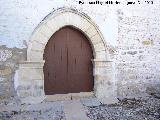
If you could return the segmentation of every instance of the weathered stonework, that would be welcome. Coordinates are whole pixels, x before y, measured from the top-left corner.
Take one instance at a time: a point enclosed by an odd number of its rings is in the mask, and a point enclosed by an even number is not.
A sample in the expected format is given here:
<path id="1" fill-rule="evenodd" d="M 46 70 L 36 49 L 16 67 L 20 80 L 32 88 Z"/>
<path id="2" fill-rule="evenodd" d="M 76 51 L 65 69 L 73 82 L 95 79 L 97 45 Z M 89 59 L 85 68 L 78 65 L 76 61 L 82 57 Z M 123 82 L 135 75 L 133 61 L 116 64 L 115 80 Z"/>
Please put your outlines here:
<path id="1" fill-rule="evenodd" d="M 34 102 L 40 102 L 45 99 L 44 86 L 43 63 L 44 65 L 43 59 L 43 55 L 45 47 L 45 46 L 52 35 L 61 28 L 68 25 L 76 28 L 83 32 L 88 38 L 89 39 L 92 46 L 94 56 L 94 60 L 92 61 L 94 65 L 94 74 L 95 78 L 94 81 L 95 83 L 94 88 L 94 92 L 96 96 L 100 99 L 110 99 L 110 103 L 115 102 L 116 96 L 116 89 L 115 84 L 113 80 L 114 78 L 112 62 L 108 60 L 107 55 L 108 57 L 108 49 L 102 35 L 99 30 L 98 28 L 89 18 L 78 12 L 67 8 L 68 9 L 64 8 L 50 14 L 37 28 L 34 32 L 31 37 L 31 39 L 28 45 L 27 54 L 27 61 L 20 63 L 18 72 L 17 73 L 18 78 L 17 79 L 17 86 L 16 88 L 18 96 L 21 98 L 22 102 L 33 103 L 32 99 L 39 99 Z"/>
<path id="2" fill-rule="evenodd" d="M 18 61 L 24 60 L 25 58 L 25 54 L 26 50 L 14 48 L 15 49 L 7 48 L 4 46 L 0 46 L 0 54 L 1 52 L 0 57 L 0 100 L 7 99 L 8 99 L 12 96 L 16 96 L 16 93 L 14 87 L 14 76 L 15 72 L 14 72 L 18 67 Z"/>
<path id="3" fill-rule="evenodd" d="M 20 97 L 21 101 L 28 103 L 34 103 L 39 102 L 39 99 L 43 100 L 45 96 L 44 95 L 44 80 L 43 69 L 44 61 L 34 62 L 26 62 L 28 61 L 20 63 L 19 69 L 16 74 L 17 74 L 17 79 L 15 88 L 17 92 L 17 95 Z M 34 100 L 34 101 L 31 100 L 35 99 Z"/>
<path id="4" fill-rule="evenodd" d="M 0 53 L 0 61 L 5 61 L 9 58 L 12 57 L 12 52 L 8 50 L 1 50 Z"/>
<path id="5" fill-rule="evenodd" d="M 117 92 L 116 81 L 114 79 L 114 75 L 113 68 L 112 63 L 113 65 L 112 61 L 105 61 L 97 60 L 93 60 L 94 68 L 95 85 L 94 91 L 95 90 L 96 92 L 95 93 L 98 98 L 102 100 L 102 102 L 106 103 L 106 102 L 108 103 L 117 102 L 115 98 L 117 97 Z"/>
<path id="6" fill-rule="evenodd" d="M 70 9 L 60 9 L 62 10 L 55 11 L 51 14 L 41 23 L 33 34 L 30 39 L 31 39 L 28 45 L 27 56 L 27 60 L 30 61 L 36 61 L 43 60 L 43 55 L 45 47 L 50 37 L 57 31 L 61 28 L 68 25 L 72 26 L 81 31 L 88 37 L 92 46 L 94 53 L 94 57 L 95 55 L 97 60 L 100 53 L 101 54 L 106 57 L 105 53 L 102 51 L 106 51 L 107 49 L 106 44 L 97 26 L 89 19 L 88 18 L 90 17 L 86 17 L 78 12 Z M 106 59 L 105 57 L 104 59 Z"/>
<path id="7" fill-rule="evenodd" d="M 23 63 L 28 65 L 30 64 L 43 61 L 43 51 L 50 36 L 60 28 L 70 23 L 70 17 L 74 17 L 74 20 L 71 25 L 82 31 L 91 41 L 94 52 L 94 57 L 103 63 L 106 61 L 112 61 L 113 81 L 114 81 L 117 97 L 133 97 L 142 96 L 146 94 L 160 94 L 159 90 L 160 86 L 160 47 L 159 49 L 160 41 L 160 0 L 154 0 L 154 4 L 147 4 L 142 0 L 138 1 L 142 4 L 126 5 L 126 0 L 122 0 L 121 4 L 117 5 L 116 4 L 110 5 L 93 5 L 85 4 L 81 5 L 75 0 L 45 0 L 32 1 L 32 2 L 24 0 L 1 0 L 0 3 L 2 5 L 0 11 L 0 46 L 0 70 L 0 98 L 7 98 L 10 96 L 16 96 L 17 92 L 14 90 L 18 90 L 22 95 L 33 94 L 32 92 L 25 93 L 25 91 L 21 91 L 23 86 L 17 87 L 19 84 L 25 83 L 25 81 L 18 80 L 17 70 L 28 71 L 27 69 L 21 68 L 23 66 L 18 67 L 20 61 L 28 61 Z M 55 11 L 65 7 L 71 8 L 74 12 L 62 12 Z M 23 88 L 32 91 L 34 85 L 31 87 L 27 81 Z M 103 90 L 109 94 L 103 87 L 103 86 L 96 89 L 98 90 Z M 95 75 L 95 79 L 103 79 L 103 77 Z M 100 71 L 104 72 L 106 68 L 102 69 L 98 68 Z M 103 46 L 102 41 L 107 44 Z M 113 83 L 107 82 L 108 85 Z M 90 22 L 92 18 L 94 22 Z M 98 33 L 102 33 L 102 35 L 96 34 Z M 106 79 L 110 79 L 107 75 Z M 93 29 L 94 27 L 99 29 Z M 62 19 L 67 18 L 69 19 Z"/>
<path id="8" fill-rule="evenodd" d="M 127 16 L 125 12 L 121 11 L 122 12 L 118 12 L 119 19 L 119 33 L 118 40 L 119 46 L 117 46 L 117 52 L 114 59 L 116 64 L 117 73 L 116 77 L 117 81 L 118 97 L 129 97 L 133 98 L 136 97 L 143 96 L 147 93 L 151 93 L 151 91 L 155 94 L 158 90 L 159 82 L 160 84 L 159 78 L 156 73 L 159 73 L 158 65 L 159 67 L 159 59 L 157 59 L 160 53 L 158 48 L 159 44 L 159 38 L 156 33 L 159 33 L 159 28 L 157 28 L 159 23 L 159 19 L 157 16 L 159 13 L 147 16 L 148 15 L 141 15 L 143 10 L 144 14 L 147 10 L 145 9 L 138 9 L 133 11 L 138 14 L 135 14 L 135 16 Z M 158 11 L 158 8 L 153 10 Z M 138 10 L 141 11 L 139 15 Z M 126 9 L 129 10 L 131 13 L 130 9 Z"/>

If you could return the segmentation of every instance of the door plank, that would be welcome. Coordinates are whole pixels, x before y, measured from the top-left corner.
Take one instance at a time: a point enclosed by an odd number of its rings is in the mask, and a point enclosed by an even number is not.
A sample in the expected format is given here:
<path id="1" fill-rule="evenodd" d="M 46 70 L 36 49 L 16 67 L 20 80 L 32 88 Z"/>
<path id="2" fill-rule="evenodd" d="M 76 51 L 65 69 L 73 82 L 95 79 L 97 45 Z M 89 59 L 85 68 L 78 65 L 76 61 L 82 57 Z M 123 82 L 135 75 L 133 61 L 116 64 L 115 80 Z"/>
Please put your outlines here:
<path id="1" fill-rule="evenodd" d="M 45 49 L 44 54 L 44 58 L 45 62 L 44 67 L 44 84 L 45 94 L 49 95 L 54 94 L 77 93 L 80 92 L 89 92 L 93 90 L 93 73 L 92 75 L 93 67 L 91 61 L 92 58 L 93 60 L 93 54 L 91 46 L 88 39 L 79 31 L 71 27 L 68 26 L 61 29 L 54 34 L 53 35 L 48 42 Z"/>

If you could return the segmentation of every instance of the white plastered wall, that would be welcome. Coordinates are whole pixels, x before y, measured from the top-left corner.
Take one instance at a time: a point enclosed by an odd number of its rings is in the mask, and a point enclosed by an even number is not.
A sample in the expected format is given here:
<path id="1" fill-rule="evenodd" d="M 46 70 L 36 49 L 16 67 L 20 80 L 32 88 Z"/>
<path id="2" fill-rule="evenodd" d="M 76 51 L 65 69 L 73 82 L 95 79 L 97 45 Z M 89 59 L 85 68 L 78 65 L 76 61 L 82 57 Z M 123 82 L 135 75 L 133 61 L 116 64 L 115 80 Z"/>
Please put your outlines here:
<path id="1" fill-rule="evenodd" d="M 107 44 L 104 39 L 101 33 L 96 25 L 87 15 L 80 13 L 75 10 L 66 8 L 62 8 L 55 11 L 46 17 L 38 26 L 33 33 L 28 44 L 27 57 L 27 61 L 22 62 L 19 69 L 18 74 L 18 78 L 19 86 L 17 86 L 17 92 L 24 102 L 34 102 L 32 101 L 38 102 L 42 101 L 45 97 L 44 86 L 44 81 L 43 66 L 45 61 L 43 59 L 43 55 L 45 47 L 48 41 L 53 34 L 61 28 L 65 26 L 72 26 L 81 31 L 88 37 L 92 46 L 94 56 L 94 60 L 92 60 L 94 68 L 93 67 L 94 81 L 94 92 L 97 98 L 98 98 L 104 101 L 115 101 L 117 90 L 116 92 L 116 87 L 115 85 L 112 61 L 109 61 L 108 56 L 108 49 Z M 35 100 L 32 99 L 37 99 Z"/>

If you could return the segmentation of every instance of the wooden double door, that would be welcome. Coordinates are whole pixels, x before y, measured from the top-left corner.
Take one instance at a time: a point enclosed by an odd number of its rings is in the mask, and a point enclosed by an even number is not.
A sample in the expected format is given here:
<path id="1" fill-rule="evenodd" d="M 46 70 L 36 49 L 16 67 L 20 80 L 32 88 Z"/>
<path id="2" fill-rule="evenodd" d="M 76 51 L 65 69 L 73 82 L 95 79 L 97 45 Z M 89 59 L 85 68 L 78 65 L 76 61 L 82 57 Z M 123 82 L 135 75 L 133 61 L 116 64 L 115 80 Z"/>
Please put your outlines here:
<path id="1" fill-rule="evenodd" d="M 45 49 L 44 54 L 44 58 L 45 62 L 44 67 L 44 84 L 45 94 L 47 95 L 56 94 L 75 93 L 84 92 L 88 92 L 93 91 L 93 66 L 91 60 L 92 58 L 93 60 L 93 54 L 91 46 L 88 40 L 83 33 L 76 29 L 69 26 L 67 26 L 62 28 L 54 34 L 53 35 L 48 42 Z"/>

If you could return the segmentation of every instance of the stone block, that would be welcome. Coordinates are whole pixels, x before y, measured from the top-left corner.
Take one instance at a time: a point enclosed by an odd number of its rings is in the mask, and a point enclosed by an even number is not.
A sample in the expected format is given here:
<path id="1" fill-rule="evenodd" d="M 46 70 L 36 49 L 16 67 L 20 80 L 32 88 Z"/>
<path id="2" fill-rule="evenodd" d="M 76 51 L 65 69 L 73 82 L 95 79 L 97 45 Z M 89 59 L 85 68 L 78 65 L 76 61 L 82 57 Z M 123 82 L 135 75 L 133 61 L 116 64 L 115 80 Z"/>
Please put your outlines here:
<path id="1" fill-rule="evenodd" d="M 62 102 L 58 101 L 56 102 L 50 102 L 46 103 L 46 102 L 38 104 L 35 104 L 29 105 L 23 108 L 23 111 L 31 111 L 31 112 L 36 111 L 40 111 L 43 112 L 41 113 L 46 112 L 46 110 L 52 109 L 54 111 L 62 111 L 63 109 L 62 105 L 63 106 Z"/>
<path id="2" fill-rule="evenodd" d="M 44 96 L 44 87 L 43 89 L 44 83 L 43 66 L 44 62 L 21 62 L 19 66 L 19 70 L 17 71 L 18 77 L 15 84 L 17 93 L 20 98 L 27 99 L 29 97 L 37 97 Z"/>
<path id="3" fill-rule="evenodd" d="M 36 41 L 33 41 L 32 44 L 33 48 L 32 46 L 32 50 L 39 51 L 44 51 L 45 45 Z"/>
<path id="4" fill-rule="evenodd" d="M 29 61 L 42 61 L 43 59 L 43 51 L 37 51 L 33 50 L 29 52 L 31 53 L 28 55 L 28 57 Z"/>
<path id="5" fill-rule="evenodd" d="M 2 61 L 3 62 L 12 57 L 13 54 L 12 51 L 4 49 L 1 49 L 0 52 L 0 61 Z"/>
<path id="6" fill-rule="evenodd" d="M 95 67 L 97 68 L 101 68 L 101 67 L 109 70 L 110 69 L 112 68 L 112 61 L 103 60 L 99 59 L 93 59 L 92 61 Z"/>
<path id="7" fill-rule="evenodd" d="M 22 68 L 43 68 L 44 64 L 44 63 L 43 59 L 42 61 L 34 62 L 36 61 L 24 61 L 19 63 L 19 67 Z"/>
<path id="8" fill-rule="evenodd" d="M 6 78 L 0 77 L 0 84 L 2 82 L 6 82 L 8 80 Z"/>
<path id="9" fill-rule="evenodd" d="M 95 35 L 98 34 L 98 33 L 94 26 L 90 26 L 85 32 L 89 38 L 91 38 Z"/>
<path id="10" fill-rule="evenodd" d="M 52 30 L 46 25 L 48 24 L 43 24 L 43 28 L 42 26 L 41 29 L 38 31 L 48 38 L 50 38 L 53 34 Z"/>
<path id="11" fill-rule="evenodd" d="M 103 104 L 114 104 L 119 102 L 117 98 L 115 97 L 109 97 L 107 98 L 103 98 L 98 100 Z"/>
<path id="12" fill-rule="evenodd" d="M 82 23 L 82 18 L 80 16 L 73 13 L 68 13 L 68 20 L 69 24 L 74 26 L 78 28 L 79 28 L 81 21 Z"/>
<path id="13" fill-rule="evenodd" d="M 69 12 L 65 12 L 66 13 L 62 13 L 61 17 L 62 15 L 63 19 L 65 24 L 68 25 L 69 25 L 70 21 L 69 17 L 70 17 L 71 14 Z"/>
<path id="14" fill-rule="evenodd" d="M 21 70 L 20 68 L 18 75 L 19 73 L 19 78 L 21 81 L 30 80 L 43 80 L 44 79 L 43 76 L 44 78 L 43 73 L 43 68 L 39 69 L 41 68 L 36 69 L 32 68 L 22 68 Z"/>
<path id="15" fill-rule="evenodd" d="M 67 16 L 64 16 L 64 13 L 62 13 L 58 15 L 54 18 L 57 23 L 58 21 L 58 25 L 62 23 L 62 24 L 66 24 L 66 19 L 69 19 L 67 18 L 69 17 L 65 18 Z M 61 26 L 60 26 L 58 27 L 63 27 Z"/>
<path id="16" fill-rule="evenodd" d="M 46 45 L 49 39 L 48 37 L 44 35 L 40 32 L 35 32 L 37 33 L 33 35 L 35 36 L 32 36 L 31 40 L 32 40 L 31 42 L 32 44 L 32 41 L 36 41 L 45 45 Z M 33 47 L 34 47 L 34 46 L 33 45 Z"/>
<path id="17" fill-rule="evenodd" d="M 8 75 L 12 73 L 12 69 L 10 67 L 6 66 L 2 68 L 0 68 L 0 76 L 4 76 Z"/>
<path id="18" fill-rule="evenodd" d="M 102 42 L 102 40 L 99 34 L 97 32 L 97 34 L 91 37 L 91 40 L 93 44 L 97 44 Z"/>
<path id="19" fill-rule="evenodd" d="M 37 90 L 32 91 L 32 95 L 31 96 L 35 97 L 39 97 L 45 95 L 43 90 L 41 89 L 37 89 L 39 90 L 35 89 Z"/>
<path id="20" fill-rule="evenodd" d="M 73 100 L 77 99 L 90 97 L 94 97 L 94 93 L 92 92 L 82 92 L 78 93 L 70 93 Z"/>
<path id="21" fill-rule="evenodd" d="M 21 80 L 23 81 L 18 81 L 18 84 L 16 84 L 15 90 L 21 91 L 22 90 L 27 90 L 32 89 L 32 82 L 30 81 L 25 81 Z"/>
<path id="22" fill-rule="evenodd" d="M 104 44 L 100 42 L 101 43 L 95 44 L 93 44 L 95 51 L 104 51 L 105 49 L 105 48 Z"/>
<path id="23" fill-rule="evenodd" d="M 34 84 L 34 89 L 44 89 L 43 85 L 44 87 L 44 78 L 43 80 L 37 79 L 39 80 L 33 80 L 33 83 L 31 84 Z M 42 76 L 43 76 L 43 75 L 42 74 Z"/>
<path id="24" fill-rule="evenodd" d="M 44 96 L 44 90 L 40 87 L 39 86 L 37 90 L 37 86 L 35 90 L 35 85 L 32 85 L 32 81 L 30 86 L 23 85 L 25 86 L 22 85 L 17 87 L 16 92 L 17 90 L 17 95 L 21 98 L 33 97 L 37 97 Z"/>
<path id="25" fill-rule="evenodd" d="M 53 34 L 59 29 L 59 27 L 56 23 L 55 25 L 55 19 L 54 18 L 52 19 L 46 23 L 49 28 L 50 28 Z"/>
<path id="26" fill-rule="evenodd" d="M 160 83 L 155 85 L 149 85 L 151 86 L 148 85 L 146 89 L 146 93 L 150 94 L 151 95 L 158 96 L 160 99 Z"/>
<path id="27" fill-rule="evenodd" d="M 57 30 L 67 25 L 68 25 L 65 20 L 65 19 L 67 19 L 62 16 L 56 16 L 53 20 L 55 26 L 55 23 L 58 29 Z"/>
<path id="28" fill-rule="evenodd" d="M 128 51 L 127 54 L 133 55 L 137 54 L 137 51 Z"/>
<path id="29" fill-rule="evenodd" d="M 82 19 L 81 22 L 81 24 L 79 24 L 79 28 L 84 32 L 88 30 L 86 29 L 89 29 L 91 25 L 91 24 L 88 20 Z M 86 33 L 85 32 L 85 34 L 86 34 Z"/>
<path id="30" fill-rule="evenodd" d="M 151 40 L 146 40 L 142 41 L 142 44 L 145 45 L 152 45 L 153 43 L 153 41 Z"/>
<path id="31" fill-rule="evenodd" d="M 112 85 L 113 84 L 112 77 L 110 75 L 106 76 L 108 75 L 101 76 L 103 75 L 97 75 L 93 76 L 95 77 L 95 84 L 103 84 Z"/>
<path id="32" fill-rule="evenodd" d="M 32 91 L 30 90 L 17 90 L 17 95 L 21 98 L 19 99 L 26 98 L 32 96 Z"/>
<path id="33" fill-rule="evenodd" d="M 44 96 L 44 92 L 43 87 L 33 84 L 34 82 L 35 81 L 30 81 L 30 84 L 29 82 L 27 83 L 31 85 L 29 86 L 23 84 L 22 86 L 22 84 L 17 87 L 16 92 L 17 90 L 17 95 L 21 98 L 33 97 L 37 97 Z"/>
<path id="34" fill-rule="evenodd" d="M 81 98 L 80 100 L 83 105 L 86 106 L 90 107 L 97 106 L 101 105 L 101 102 L 96 98 Z"/>
<path id="35" fill-rule="evenodd" d="M 30 96 L 29 97 L 21 98 L 21 103 L 30 104 L 34 104 L 41 103 L 45 98 L 45 96 L 34 97 Z M 23 109 L 22 110 L 23 112 Z"/>
<path id="36" fill-rule="evenodd" d="M 71 100 L 71 94 L 58 94 L 54 95 L 46 95 L 46 97 L 45 101 L 60 101 L 67 100 Z"/>
<path id="37" fill-rule="evenodd" d="M 99 51 L 101 52 L 96 52 L 96 59 L 103 60 L 107 60 L 108 56 L 107 58 L 107 54 L 106 51 Z"/>
<path id="38" fill-rule="evenodd" d="M 10 84 L 8 83 L 4 83 L 2 84 L 1 82 L 0 87 L 0 95 L 1 97 L 6 96 L 8 96 L 10 91 Z"/>
<path id="39" fill-rule="evenodd" d="M 112 75 L 112 69 L 98 68 L 94 70 L 94 73 L 95 75 L 104 76 L 106 77 Z"/>
<path id="40" fill-rule="evenodd" d="M 20 85 L 18 85 L 16 89 L 17 91 L 26 90 L 26 91 L 32 89 L 32 82 L 30 81 L 21 81 Z M 26 83 L 27 83 L 27 84 L 26 85 Z"/>
<path id="41" fill-rule="evenodd" d="M 97 85 L 95 94 L 98 99 L 104 98 L 115 97 L 116 95 L 116 94 L 115 90 L 114 85 L 98 84 L 100 85 Z"/>

